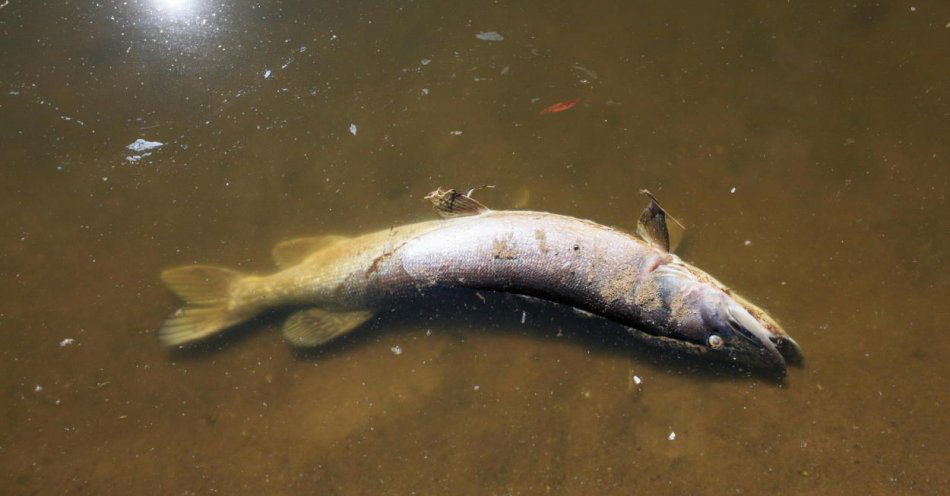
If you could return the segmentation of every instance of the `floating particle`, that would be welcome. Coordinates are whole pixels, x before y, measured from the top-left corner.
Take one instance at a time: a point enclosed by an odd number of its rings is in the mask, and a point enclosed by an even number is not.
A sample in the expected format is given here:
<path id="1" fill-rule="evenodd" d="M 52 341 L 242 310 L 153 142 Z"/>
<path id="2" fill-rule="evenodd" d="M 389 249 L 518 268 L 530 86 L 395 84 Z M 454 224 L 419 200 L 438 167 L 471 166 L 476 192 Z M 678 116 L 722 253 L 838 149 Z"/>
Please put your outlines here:
<path id="1" fill-rule="evenodd" d="M 736 192 L 736 188 L 735 186 L 731 188 L 730 193 L 734 193 Z"/>
<path id="2" fill-rule="evenodd" d="M 478 39 L 485 41 L 503 41 L 504 37 L 500 33 L 496 32 L 480 32 L 475 35 Z"/>
<path id="3" fill-rule="evenodd" d="M 430 64 L 432 61 L 431 59 L 425 58 L 426 59 L 421 59 L 421 65 L 425 66 Z"/>
<path id="4" fill-rule="evenodd" d="M 34 388 L 34 392 L 40 392 L 44 389 L 43 388 L 42 386 L 37 384 Z"/>
<path id="5" fill-rule="evenodd" d="M 598 79 L 598 75 L 595 71 L 591 70 L 579 65 L 574 65 L 573 68 L 583 73 L 589 77 L 589 78 L 594 80 Z"/>
<path id="6" fill-rule="evenodd" d="M 357 127 L 355 124 L 351 123 L 349 127 L 349 131 L 352 135 L 356 136 L 357 134 Z"/>
<path id="7" fill-rule="evenodd" d="M 525 324 L 526 320 L 526 313 L 524 310 L 522 313 L 521 320 L 521 324 Z"/>
<path id="8" fill-rule="evenodd" d="M 463 134 L 464 133 L 460 130 L 454 130 L 449 133 L 452 135 L 458 136 Z"/>
<path id="9" fill-rule="evenodd" d="M 671 431 L 667 438 L 670 441 L 674 441 L 676 438 L 676 433 L 672 431 Z"/>
<path id="10" fill-rule="evenodd" d="M 642 384 L 642 380 L 639 376 L 635 375 L 634 374 L 633 379 L 634 383 L 638 385 Z"/>
<path id="11" fill-rule="evenodd" d="M 72 338 L 64 338 L 59 344 L 60 347 L 65 347 L 73 344 L 77 341 L 76 340 Z"/>
<path id="12" fill-rule="evenodd" d="M 141 138 L 137 139 L 126 147 L 129 150 L 135 152 L 144 152 L 160 147 L 164 145 L 164 143 L 155 141 L 149 141 Z"/>
<path id="13" fill-rule="evenodd" d="M 581 99 L 577 98 L 570 100 L 556 103 L 547 107 L 540 112 L 540 114 L 548 114 L 566 111 L 578 104 Z"/>
<path id="14" fill-rule="evenodd" d="M 267 69 L 266 68 L 263 74 L 263 77 L 266 79 L 270 77 L 272 73 L 271 70 Z"/>
<path id="15" fill-rule="evenodd" d="M 391 352 L 396 355 L 401 355 L 403 351 L 401 347 L 399 345 L 395 345 L 391 347 Z"/>
<path id="16" fill-rule="evenodd" d="M 474 385 L 473 388 L 473 390 L 478 391 L 480 389 L 480 385 Z"/>
<path id="17" fill-rule="evenodd" d="M 744 246 L 750 246 L 752 244 L 751 240 L 745 240 L 744 242 Z"/>

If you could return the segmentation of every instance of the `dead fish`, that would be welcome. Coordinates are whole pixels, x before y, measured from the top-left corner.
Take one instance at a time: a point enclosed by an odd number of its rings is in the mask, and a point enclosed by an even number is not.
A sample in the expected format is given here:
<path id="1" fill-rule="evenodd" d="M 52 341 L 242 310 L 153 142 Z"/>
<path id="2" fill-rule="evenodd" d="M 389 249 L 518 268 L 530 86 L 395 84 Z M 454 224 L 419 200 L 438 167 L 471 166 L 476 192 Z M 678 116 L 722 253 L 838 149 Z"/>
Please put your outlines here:
<path id="1" fill-rule="evenodd" d="M 281 270 L 269 275 L 252 275 L 214 266 L 196 265 L 173 268 L 162 273 L 163 282 L 187 304 L 165 322 L 158 333 L 163 344 L 174 346 L 200 340 L 275 308 L 296 308 L 282 327 L 283 336 L 292 346 L 317 347 L 362 325 L 376 313 L 411 298 L 423 297 L 437 289 L 489 290 L 524 295 L 561 303 L 627 326 L 632 334 L 663 348 L 784 372 L 787 363 L 801 363 L 801 349 L 766 312 L 746 300 L 712 277 L 670 252 L 666 212 L 648 191 L 649 204 L 638 220 L 637 236 L 586 220 L 545 212 L 491 210 L 470 195 L 440 188 L 427 196 L 443 219 L 396 227 L 356 237 L 333 235 L 296 239 L 277 244 L 272 255 Z"/>

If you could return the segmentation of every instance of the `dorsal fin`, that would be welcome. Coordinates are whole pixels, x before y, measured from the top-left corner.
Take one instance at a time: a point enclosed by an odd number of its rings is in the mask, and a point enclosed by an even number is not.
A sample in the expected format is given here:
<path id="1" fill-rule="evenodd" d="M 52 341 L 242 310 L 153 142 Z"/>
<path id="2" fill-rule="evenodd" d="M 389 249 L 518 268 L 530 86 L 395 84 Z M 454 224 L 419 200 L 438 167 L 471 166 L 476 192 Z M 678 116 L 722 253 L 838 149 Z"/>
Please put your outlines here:
<path id="1" fill-rule="evenodd" d="M 650 199 L 650 203 L 642 212 L 637 225 L 637 234 L 646 241 L 655 246 L 667 252 L 671 252 L 671 246 L 675 249 L 675 244 L 671 244 L 671 240 L 667 218 L 676 223 L 680 228 L 686 229 L 681 223 L 667 213 L 660 205 L 654 195 L 644 188 L 640 193 Z"/>
<path id="2" fill-rule="evenodd" d="M 459 193 L 453 189 L 444 190 L 440 188 L 426 195 L 425 199 L 430 200 L 440 216 L 447 218 L 476 215 L 489 211 L 487 207 L 470 196 L 474 189 L 466 195 Z"/>
<path id="3" fill-rule="evenodd" d="M 302 262 L 311 255 L 321 250 L 339 242 L 349 239 L 348 237 L 336 235 L 327 235 L 322 236 L 299 238 L 285 241 L 278 244 L 272 249 L 272 257 L 277 265 L 282 269 L 289 268 Z"/>

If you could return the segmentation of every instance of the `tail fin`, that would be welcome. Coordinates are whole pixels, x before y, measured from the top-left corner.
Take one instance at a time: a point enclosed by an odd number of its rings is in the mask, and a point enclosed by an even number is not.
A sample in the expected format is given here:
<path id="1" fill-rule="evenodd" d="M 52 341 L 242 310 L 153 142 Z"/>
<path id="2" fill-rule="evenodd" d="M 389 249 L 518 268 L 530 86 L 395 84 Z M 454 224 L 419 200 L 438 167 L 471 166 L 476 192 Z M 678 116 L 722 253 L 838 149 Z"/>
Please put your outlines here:
<path id="1" fill-rule="evenodd" d="M 232 309 L 229 303 L 229 295 L 232 285 L 246 276 L 234 270 L 210 266 L 193 265 L 174 268 L 163 272 L 160 277 L 170 289 L 185 301 L 186 305 L 166 320 L 159 332 L 159 338 L 165 345 L 172 346 L 184 344 L 204 338 L 249 318 L 254 315 L 242 309 Z"/>

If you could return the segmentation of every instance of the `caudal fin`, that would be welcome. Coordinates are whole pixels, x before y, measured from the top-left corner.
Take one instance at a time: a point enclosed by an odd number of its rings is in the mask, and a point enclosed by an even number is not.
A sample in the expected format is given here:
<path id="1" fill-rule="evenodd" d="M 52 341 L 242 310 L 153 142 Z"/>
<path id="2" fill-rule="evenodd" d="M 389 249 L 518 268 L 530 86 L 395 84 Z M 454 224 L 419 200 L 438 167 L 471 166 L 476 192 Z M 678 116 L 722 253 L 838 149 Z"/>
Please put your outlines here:
<path id="1" fill-rule="evenodd" d="M 234 283 L 245 277 L 242 273 L 228 269 L 211 266 L 194 265 L 174 268 L 163 272 L 160 277 L 170 289 L 185 301 L 186 305 L 166 320 L 159 331 L 159 338 L 165 345 L 174 346 L 202 339 L 241 322 L 252 316 L 242 309 L 231 309 L 229 303 L 230 289 Z"/>

